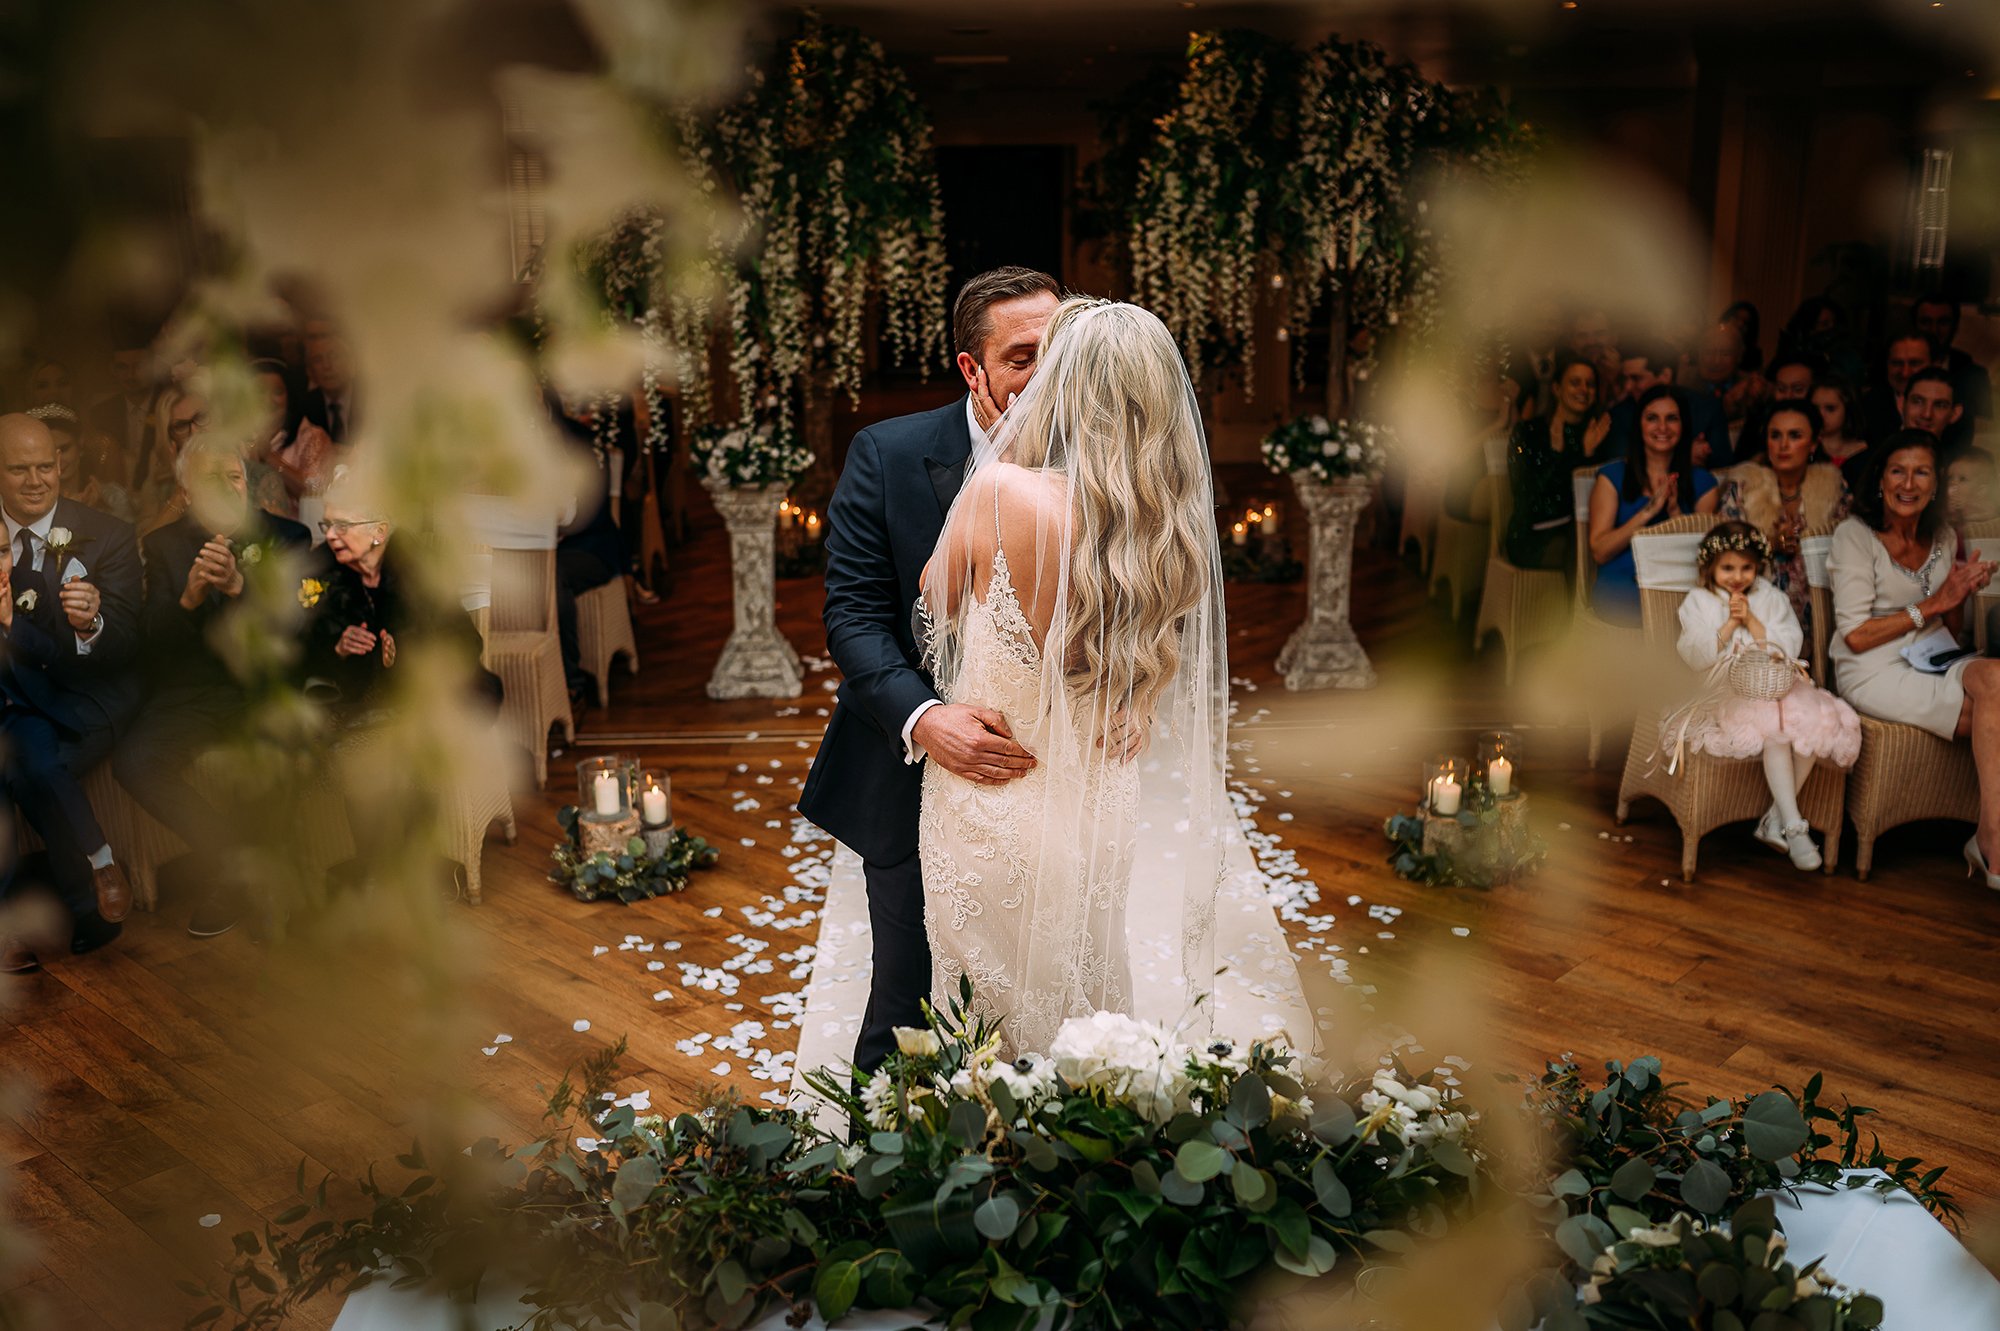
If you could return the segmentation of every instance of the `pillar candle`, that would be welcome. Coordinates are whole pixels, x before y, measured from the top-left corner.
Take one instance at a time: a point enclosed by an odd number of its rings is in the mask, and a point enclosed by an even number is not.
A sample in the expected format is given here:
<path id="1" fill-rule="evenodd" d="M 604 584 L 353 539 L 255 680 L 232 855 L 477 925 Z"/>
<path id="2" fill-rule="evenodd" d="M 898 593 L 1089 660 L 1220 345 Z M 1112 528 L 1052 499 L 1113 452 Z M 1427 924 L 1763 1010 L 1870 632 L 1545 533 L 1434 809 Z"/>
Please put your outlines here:
<path id="1" fill-rule="evenodd" d="M 1496 757 L 1489 765 L 1488 773 L 1489 785 L 1493 794 L 1497 797 L 1505 797 L 1511 793 L 1513 768 L 1512 764 L 1506 757 Z"/>
<path id="2" fill-rule="evenodd" d="M 1242 522 L 1236 522 L 1232 528 L 1231 540 L 1234 546 L 1241 547 L 1246 546 L 1248 541 L 1247 528 L 1246 524 Z"/>
<path id="3" fill-rule="evenodd" d="M 595 775 L 593 788 L 595 811 L 599 816 L 614 817 L 619 814 L 621 807 L 620 780 L 618 774 L 611 772 L 600 772 Z"/>
<path id="4" fill-rule="evenodd" d="M 1460 811 L 1462 790 L 1460 784 L 1449 776 L 1441 776 L 1434 781 L 1432 790 L 1431 803 L 1432 812 L 1441 816 L 1454 816 Z"/>
<path id="5" fill-rule="evenodd" d="M 645 789 L 642 794 L 642 816 L 645 823 L 650 826 L 659 826 L 668 822 L 668 796 L 666 790 L 654 784 Z"/>

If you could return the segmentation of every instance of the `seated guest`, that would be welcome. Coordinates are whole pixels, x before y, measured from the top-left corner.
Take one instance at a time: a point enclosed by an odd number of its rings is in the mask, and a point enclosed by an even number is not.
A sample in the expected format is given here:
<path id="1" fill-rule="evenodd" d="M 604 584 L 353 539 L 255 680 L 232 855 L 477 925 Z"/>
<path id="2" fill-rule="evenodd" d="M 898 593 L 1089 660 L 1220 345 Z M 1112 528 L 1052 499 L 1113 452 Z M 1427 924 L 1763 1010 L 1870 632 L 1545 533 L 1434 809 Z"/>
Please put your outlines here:
<path id="1" fill-rule="evenodd" d="M 1920 333 L 1908 332 L 1892 338 L 1886 348 L 1881 380 L 1869 393 L 1864 402 L 1863 433 L 1872 442 L 1880 442 L 1903 428 L 1902 401 L 1906 386 L 1916 374 L 1934 364 L 1936 358 L 1929 340 Z"/>
<path id="2" fill-rule="evenodd" d="M 448 654 L 467 672 L 471 701 L 491 717 L 502 701 L 501 681 L 479 665 L 480 639 L 473 619 L 457 605 L 427 600 L 403 557 L 391 553 L 393 528 L 342 469 L 328 485 L 321 528 L 325 542 L 300 584 L 299 599 L 307 610 L 304 669 L 308 693 L 324 702 L 338 731 L 331 759 L 338 773 L 357 856 L 328 872 L 331 880 L 352 884 L 391 879 L 409 870 L 408 856 L 428 853 L 428 830 L 435 824 L 437 792 L 410 782 L 406 771 L 383 767 L 380 721 L 395 703 L 400 664 L 408 654 Z"/>
<path id="3" fill-rule="evenodd" d="M 1839 333 L 1843 327 L 1843 319 L 1838 306 L 1824 296 L 1812 296 L 1804 299 L 1780 331 L 1776 351 L 1779 360 L 1791 356 L 1806 357 L 1818 353 L 1826 340 Z"/>
<path id="4" fill-rule="evenodd" d="M 1963 412 L 1957 401 L 1951 377 L 1939 367 L 1931 366 L 1917 371 L 1908 379 L 1901 401 L 1901 422 L 1904 429 L 1924 430 L 1939 439 L 1943 457 L 1948 459 L 1958 451 L 1959 429 Z"/>
<path id="5" fill-rule="evenodd" d="M 246 586 L 243 564 L 311 545 L 308 531 L 297 523 L 251 506 L 244 462 L 236 450 L 212 438 L 197 438 L 180 456 L 181 485 L 189 500 L 187 511 L 143 539 L 146 591 L 144 623 L 150 696 L 113 758 L 116 778 L 138 804 L 191 847 L 190 865 L 205 891 L 187 928 L 196 937 L 216 936 L 235 927 L 242 905 L 242 883 L 229 881 L 232 814 L 213 805 L 192 778 L 193 764 L 203 751 L 228 734 L 244 709 L 244 688 L 214 648 L 219 622 L 233 615 Z"/>
<path id="6" fill-rule="evenodd" d="M 1596 475 L 1589 502 L 1589 550 L 1599 569 L 1592 597 L 1593 612 L 1608 623 L 1637 626 L 1640 622 L 1639 595 L 1630 540 L 1645 528 L 1682 514 L 1715 511 L 1715 476 L 1692 462 L 1693 443 L 1683 425 L 1680 391 L 1669 385 L 1657 385 L 1640 398 L 1637 441 L 1624 458 L 1605 464 Z"/>
<path id="7" fill-rule="evenodd" d="M 206 423 L 207 402 L 194 384 L 176 384 L 162 390 L 154 441 L 132 483 L 132 502 L 140 532 L 148 532 L 176 519 L 184 509 L 186 499 L 179 492 L 176 461 L 180 452 Z"/>
<path id="8" fill-rule="evenodd" d="M 1676 382 L 1677 359 L 1657 347 L 1641 345 L 1624 357 L 1621 366 L 1624 394 L 1610 412 L 1610 431 L 1590 460 L 1600 462 L 1627 456 L 1638 434 L 1638 399 L 1656 384 Z M 1683 423 L 1699 452 L 1705 440 L 1728 439 L 1727 422 L 1720 399 L 1706 393 L 1682 394 L 1682 405 L 1686 414 Z"/>
<path id="9" fill-rule="evenodd" d="M 1837 465 L 1815 461 L 1822 426 L 1810 401 L 1788 400 L 1775 403 L 1764 418 L 1765 435 L 1760 457 L 1721 473 L 1716 511 L 1722 518 L 1747 522 L 1761 533 L 1770 552 L 1762 576 L 1788 599 L 1794 616 L 1811 642 L 1811 599 L 1799 540 L 1805 532 L 1831 527 L 1849 514 L 1848 490 Z"/>
<path id="10" fill-rule="evenodd" d="M 337 478 L 327 489 L 325 515 L 319 524 L 326 543 L 301 584 L 300 598 L 310 613 L 305 632 L 305 675 L 328 688 L 330 709 L 344 725 L 364 721 L 386 706 L 401 648 L 423 640 L 459 647 L 476 663 L 481 645 L 472 618 L 456 606 L 431 606 L 410 584 L 399 560 L 390 555 L 392 524 L 368 511 L 354 482 Z M 498 678 L 474 668 L 473 691 L 498 707 Z"/>
<path id="11" fill-rule="evenodd" d="M 30 409 L 55 404 L 65 404 L 77 400 L 74 394 L 73 381 L 68 367 L 61 362 L 45 356 L 37 356 L 30 363 L 30 368 L 24 383 L 24 405 Z"/>
<path id="12" fill-rule="evenodd" d="M 608 460 L 595 449 L 591 422 L 575 417 L 552 400 L 551 408 L 573 454 L 591 465 L 584 492 L 579 494 L 574 515 L 560 527 L 557 551 L 557 612 L 560 643 L 572 706 L 581 706 L 590 695 L 591 676 L 582 668 L 578 624 L 577 597 L 622 577 L 629 565 L 619 529 L 612 513 Z"/>
<path id="13" fill-rule="evenodd" d="M 1858 433 L 1860 418 L 1858 400 L 1847 380 L 1825 379 L 1816 382 L 1808 398 L 1818 415 L 1821 427 L 1819 439 L 1820 449 L 1827 460 L 1840 467 L 1850 490 L 1859 477 L 1860 462 L 1868 449 L 1868 441 Z"/>
<path id="14" fill-rule="evenodd" d="M 1962 452 L 1951 461 L 1947 469 L 1947 517 L 1952 526 L 1962 533 L 1967 526 L 2000 520 L 2000 476 L 1996 476 L 1996 462 L 1993 454 L 1982 447 L 1972 447 Z"/>
<path id="15" fill-rule="evenodd" d="M 1771 400 L 1775 402 L 1805 399 L 1809 396 L 1816 378 L 1813 365 L 1802 356 L 1788 355 L 1774 360 L 1767 375 L 1771 391 Z"/>
<path id="16" fill-rule="evenodd" d="M 303 415 L 327 435 L 334 444 L 344 445 L 350 442 L 354 428 L 355 398 L 351 351 L 346 340 L 327 319 L 308 320 L 304 330 L 304 348 L 307 372 L 312 383 L 302 402 Z"/>
<path id="17" fill-rule="evenodd" d="M 1956 538 L 1946 521 L 1936 439 L 1924 431 L 1903 431 L 1878 444 L 1853 499 L 1854 515 L 1837 528 L 1828 562 L 1836 620 L 1830 646 L 1840 693 L 1862 714 L 1921 728 L 1945 740 L 1971 735 L 1980 788 L 1980 824 L 1963 850 L 1969 866 L 1985 875 L 1986 886 L 2000 890 L 2000 875 L 1990 871 L 2000 853 L 2000 729 L 1989 717 L 2000 705 L 2000 660 L 1961 658 L 1940 675 L 1920 672 L 1901 655 L 1903 649 L 1940 624 L 1962 634 L 1967 604 L 1993 577 L 1995 564 L 1976 558 L 1955 563 Z"/>
<path id="18" fill-rule="evenodd" d="M 1960 307 L 1958 302 L 1940 293 L 1931 293 L 1917 300 L 1912 307 L 1912 322 L 1918 332 L 1924 334 L 1939 353 L 1937 363 L 1952 379 L 1955 399 L 1963 409 L 1965 427 L 1969 438 L 1975 421 L 1993 417 L 1990 373 L 1954 344 L 1960 321 Z M 1954 441 L 1946 440 L 1948 449 Z"/>
<path id="19" fill-rule="evenodd" d="M 48 427 L 56 443 L 62 497 L 129 521 L 130 501 L 121 486 L 100 482 L 81 438 L 81 423 L 74 410 L 59 404 L 49 404 L 32 408 L 26 413 Z"/>
<path id="20" fill-rule="evenodd" d="M 1559 359 L 1554 378 L 1554 407 L 1549 415 L 1524 421 L 1514 429 L 1509 447 L 1508 478 L 1514 504 L 1503 547 L 1509 561 L 1524 568 L 1565 570 L 1572 565 L 1574 505 L 1571 476 L 1574 469 L 1584 464 L 1609 431 L 1609 417 L 1596 411 L 1598 373 L 1591 361 L 1569 352 Z"/>
<path id="21" fill-rule="evenodd" d="M 1745 374 L 1757 374 L 1764 369 L 1763 353 L 1760 343 L 1761 316 L 1753 302 L 1738 299 L 1725 309 L 1718 322 L 1735 330 L 1742 346 L 1738 367 Z"/>
<path id="22" fill-rule="evenodd" d="M 1690 412 L 1707 410 L 1698 400 L 1705 394 L 1719 404 L 1727 430 L 1720 438 L 1704 432 L 1698 437 L 1692 437 L 1695 465 L 1721 468 L 1734 462 L 1734 439 L 1746 417 L 1765 396 L 1768 388 L 1760 376 L 1743 370 L 1744 344 L 1739 330 L 1732 324 L 1722 322 L 1704 333 L 1695 358 L 1692 381 L 1687 383 Z"/>
<path id="23" fill-rule="evenodd" d="M 305 414 L 301 393 L 295 387 L 293 375 L 283 362 L 273 359 L 253 360 L 252 369 L 264 390 L 267 412 L 255 456 L 265 469 L 254 486 L 258 505 L 281 516 L 298 517 L 300 499 L 322 492 L 340 453 L 327 432 Z"/>
<path id="24" fill-rule="evenodd" d="M 85 953 L 116 938 L 130 906 L 130 890 L 80 782 L 106 755 L 138 702 L 139 682 L 131 663 L 137 647 L 142 570 L 130 525 L 59 496 L 59 458 L 48 426 L 24 414 L 0 415 L 0 510 L 7 538 L 6 573 L 0 581 L 0 622 L 9 648 L 0 675 L 0 726 L 8 747 L 3 786 L 47 846 L 51 883 L 72 918 L 71 951 Z M 0 969 L 27 970 L 37 965 L 32 953 L 16 945 L 0 945 Z"/>

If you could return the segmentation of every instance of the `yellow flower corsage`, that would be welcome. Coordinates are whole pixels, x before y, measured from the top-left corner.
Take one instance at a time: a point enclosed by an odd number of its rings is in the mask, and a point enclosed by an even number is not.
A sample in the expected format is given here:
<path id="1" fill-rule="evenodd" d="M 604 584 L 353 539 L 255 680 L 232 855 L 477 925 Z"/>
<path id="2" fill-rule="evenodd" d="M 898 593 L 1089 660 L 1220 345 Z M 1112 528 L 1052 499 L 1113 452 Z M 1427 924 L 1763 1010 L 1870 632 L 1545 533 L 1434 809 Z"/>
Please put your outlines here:
<path id="1" fill-rule="evenodd" d="M 310 609 L 317 605 L 327 590 L 327 584 L 319 579 L 307 578 L 301 581 L 298 591 L 298 601 L 302 608 Z"/>

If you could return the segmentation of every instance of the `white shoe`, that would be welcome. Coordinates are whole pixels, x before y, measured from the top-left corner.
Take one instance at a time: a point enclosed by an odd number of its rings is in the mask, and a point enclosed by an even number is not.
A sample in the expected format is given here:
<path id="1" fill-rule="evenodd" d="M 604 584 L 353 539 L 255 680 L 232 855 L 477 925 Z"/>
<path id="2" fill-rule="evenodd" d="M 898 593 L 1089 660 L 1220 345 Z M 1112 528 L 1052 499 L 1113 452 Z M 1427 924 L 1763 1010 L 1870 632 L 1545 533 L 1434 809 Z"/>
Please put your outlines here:
<path id="1" fill-rule="evenodd" d="M 1784 846 L 1795 868 L 1804 871 L 1821 869 L 1823 862 L 1822 857 L 1810 834 L 1808 824 L 1802 821 L 1785 828 L 1783 838 Z"/>
<path id="2" fill-rule="evenodd" d="M 1758 823 L 1754 833 L 1756 839 L 1780 853 L 1789 853 L 1789 847 L 1781 827 L 1779 812 L 1774 803 Z"/>
<path id="3" fill-rule="evenodd" d="M 1995 873 L 1989 870 L 1978 842 L 1977 832 L 1965 844 L 1964 853 L 1968 868 L 1968 877 L 1975 873 L 1983 875 L 1985 884 L 1989 889 L 2000 890 L 2000 873 Z"/>

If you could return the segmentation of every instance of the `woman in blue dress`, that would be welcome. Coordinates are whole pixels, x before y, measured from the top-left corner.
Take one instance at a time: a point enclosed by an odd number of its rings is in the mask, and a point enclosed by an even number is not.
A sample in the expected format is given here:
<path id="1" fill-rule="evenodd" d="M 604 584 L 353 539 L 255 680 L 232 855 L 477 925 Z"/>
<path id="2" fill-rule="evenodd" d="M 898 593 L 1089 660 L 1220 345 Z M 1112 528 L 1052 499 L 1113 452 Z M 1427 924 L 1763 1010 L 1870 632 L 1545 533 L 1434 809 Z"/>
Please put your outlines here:
<path id="1" fill-rule="evenodd" d="M 1639 426 L 1629 442 L 1625 457 L 1602 466 L 1592 489 L 1589 508 L 1589 549 L 1598 569 L 1591 605 L 1598 618 L 1614 624 L 1636 626 L 1640 623 L 1640 602 L 1631 547 L 1632 536 L 1655 524 L 1689 512 L 1713 513 L 1717 505 L 1716 480 L 1711 473 L 1694 465 L 1681 392 L 1673 385 L 1661 384 L 1647 390 L 1637 401 Z"/>

